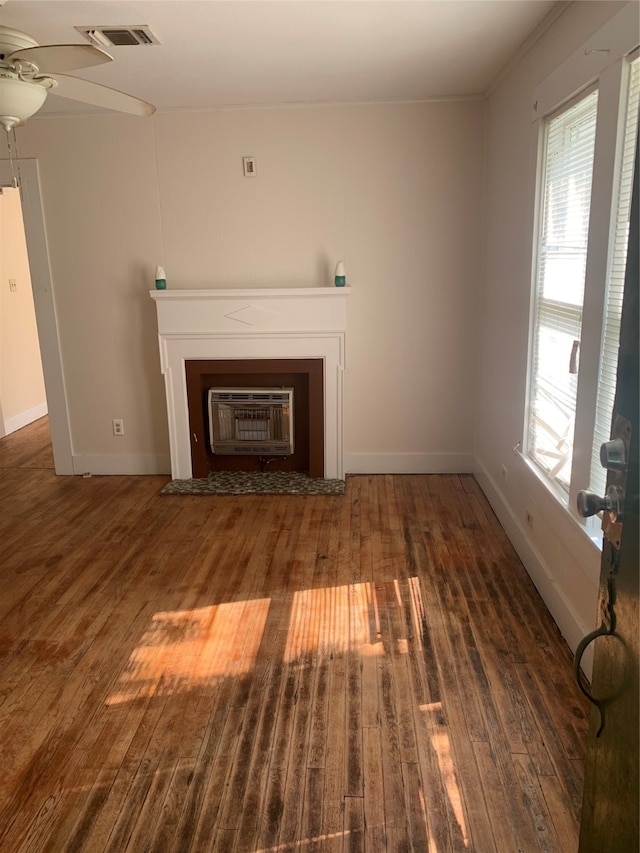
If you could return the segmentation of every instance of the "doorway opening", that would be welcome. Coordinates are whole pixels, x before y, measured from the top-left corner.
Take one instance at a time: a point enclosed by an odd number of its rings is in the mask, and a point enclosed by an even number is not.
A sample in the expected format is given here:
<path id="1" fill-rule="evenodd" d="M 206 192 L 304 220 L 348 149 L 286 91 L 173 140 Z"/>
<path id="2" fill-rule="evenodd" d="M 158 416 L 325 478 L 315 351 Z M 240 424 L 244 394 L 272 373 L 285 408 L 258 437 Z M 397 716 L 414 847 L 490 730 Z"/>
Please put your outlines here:
<path id="1" fill-rule="evenodd" d="M 0 187 L 0 438 L 8 435 L 47 415 L 48 411 L 28 257 L 19 188 Z"/>
<path id="2" fill-rule="evenodd" d="M 56 474 L 74 474 L 70 428 L 55 307 L 40 190 L 37 160 L 28 159 L 19 161 L 20 193 L 22 205 L 22 219 L 28 257 L 36 322 L 49 421 L 49 426 Z M 0 186 L 12 186 L 11 164 L 7 161 L 0 161 Z"/>

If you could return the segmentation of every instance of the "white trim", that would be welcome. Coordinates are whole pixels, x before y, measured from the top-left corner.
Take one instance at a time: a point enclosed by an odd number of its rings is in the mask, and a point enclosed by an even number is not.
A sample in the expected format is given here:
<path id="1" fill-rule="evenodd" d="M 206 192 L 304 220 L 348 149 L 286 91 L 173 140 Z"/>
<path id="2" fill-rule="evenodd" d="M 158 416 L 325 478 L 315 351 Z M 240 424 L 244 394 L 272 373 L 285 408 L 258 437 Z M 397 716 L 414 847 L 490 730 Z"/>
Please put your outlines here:
<path id="1" fill-rule="evenodd" d="M 47 415 L 48 411 L 46 401 L 24 411 L 5 419 L 4 424 L 5 436 L 10 434 L 35 421 Z"/>
<path id="2" fill-rule="evenodd" d="M 586 625 L 580 617 L 571 601 L 557 583 L 550 568 L 534 544 L 506 499 L 482 463 L 475 459 L 475 477 L 538 591 L 570 648 L 574 653 L 581 639 L 595 627 L 596 615 L 596 608 L 594 604 L 593 624 Z M 593 661 L 593 646 L 587 649 L 582 659 L 582 668 L 588 678 L 591 677 Z M 594 603 L 597 599 L 598 586 L 596 581 L 593 590 Z M 585 576 L 585 582 L 593 581 Z"/>
<path id="3" fill-rule="evenodd" d="M 640 22 L 640 5 L 631 1 L 561 65 L 542 81 L 533 94 L 531 113 L 531 121 L 535 122 L 556 110 L 564 103 L 586 88 L 598 78 L 606 68 L 614 64 L 638 46 Z"/>
<path id="4" fill-rule="evenodd" d="M 600 74 L 597 129 L 592 188 L 592 201 L 590 215 L 582 316 L 581 342 L 597 342 L 596 346 L 591 345 L 581 346 L 575 415 L 574 448 L 582 448 L 584 452 L 574 453 L 570 485 L 570 506 L 575 508 L 578 490 L 590 487 L 591 466 L 598 398 L 597 391 L 602 343 L 607 311 L 607 284 L 613 246 L 613 233 L 615 228 L 614 203 L 618 195 L 620 162 L 623 137 L 622 133 L 626 103 L 622 100 L 625 90 L 623 76 L 628 70 L 627 64 L 622 58 Z"/>
<path id="5" fill-rule="evenodd" d="M 56 474 L 73 474 L 71 434 L 55 305 L 55 298 L 51 276 L 45 226 L 41 198 L 37 159 L 19 160 L 19 168 L 23 217 L 33 291 L 34 304 L 48 408 L 49 421 Z M 12 180 L 9 161 L 0 161 L 0 184 L 10 185 Z"/>
<path id="6" fill-rule="evenodd" d="M 165 379 L 171 459 L 171 474 L 174 479 L 186 479 L 192 477 L 192 464 L 185 366 L 186 360 L 253 359 L 323 359 L 324 452 L 324 477 L 341 479 L 344 475 L 343 458 L 343 374 L 346 367 L 346 332 L 348 288 L 315 288 L 151 291 L 150 296 L 156 302 L 161 369 Z"/>
<path id="7" fill-rule="evenodd" d="M 253 111 L 327 109 L 350 107 L 376 107 L 382 105 L 391 105 L 469 102 L 484 101 L 485 97 L 484 93 L 469 93 L 471 94 L 435 96 L 416 98 L 384 98 L 369 100 L 323 101 L 278 102 L 243 104 L 232 104 L 215 106 L 195 107 L 170 107 L 157 109 L 155 115 L 173 115 L 177 113 L 219 113 Z M 77 117 L 77 113 L 62 112 L 55 110 L 48 110 L 45 114 L 37 113 L 29 119 L 30 122 L 45 121 L 51 118 L 72 120 Z M 104 110 L 82 109 L 82 117 L 105 116 Z"/>
<path id="8" fill-rule="evenodd" d="M 170 459 L 168 454 L 112 454 L 92 455 L 74 454 L 73 459 L 73 473 L 77 474 L 108 475 L 170 475 Z"/>
<path id="9" fill-rule="evenodd" d="M 437 453 L 352 453 L 346 452 L 344 456 L 346 472 L 354 474 L 452 474 L 471 473 L 473 469 L 473 457 L 471 453 L 463 452 Z"/>
<path id="10" fill-rule="evenodd" d="M 487 99 L 493 94 L 500 84 L 521 61 L 566 10 L 572 4 L 572 0 L 561 0 L 554 5 L 550 11 L 536 27 L 530 35 L 520 45 L 517 50 L 501 68 L 485 90 L 484 94 Z"/>
<path id="11" fill-rule="evenodd" d="M 308 299 L 320 297 L 331 298 L 341 297 L 351 293 L 351 287 L 343 287 L 274 288 L 202 289 L 182 289 L 150 290 L 149 294 L 156 302 L 173 301 L 179 301 L 190 302 L 194 300 L 207 302 L 212 301 L 218 302 L 224 300 L 272 300 L 276 298 L 295 299 Z"/>
<path id="12" fill-rule="evenodd" d="M 162 371 L 165 377 L 171 453 L 171 471 L 173 479 L 189 479 L 192 475 L 191 448 L 190 444 L 185 364 L 186 360 L 227 359 L 258 359 L 273 358 L 300 359 L 315 358 L 324 360 L 324 476 L 328 478 L 343 478 L 342 447 L 342 410 L 345 337 L 343 331 L 321 333 L 305 333 L 269 335 L 259 334 L 212 336 L 177 336 L 159 335 Z"/>

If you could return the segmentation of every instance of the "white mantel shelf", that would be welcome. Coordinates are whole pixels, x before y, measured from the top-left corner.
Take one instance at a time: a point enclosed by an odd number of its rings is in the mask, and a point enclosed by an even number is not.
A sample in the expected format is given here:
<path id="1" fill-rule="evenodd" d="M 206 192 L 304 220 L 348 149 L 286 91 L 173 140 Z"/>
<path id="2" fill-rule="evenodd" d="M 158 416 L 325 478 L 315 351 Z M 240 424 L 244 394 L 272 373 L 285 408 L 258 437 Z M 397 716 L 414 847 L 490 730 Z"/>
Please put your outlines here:
<path id="1" fill-rule="evenodd" d="M 290 298 L 331 297 L 339 297 L 351 292 L 351 287 L 330 287 L 287 288 L 203 289 L 150 290 L 151 298 L 163 300 L 187 300 L 200 299 L 205 300 L 214 299 L 255 299 L 264 298 L 268 299 L 285 297 Z"/>
<path id="2" fill-rule="evenodd" d="M 156 302 L 161 365 L 165 378 L 171 457 L 171 471 L 173 479 L 186 479 L 192 476 L 191 451 L 187 402 L 185 362 L 192 359 L 274 359 L 319 358 L 324 362 L 324 393 L 325 477 L 340 478 L 344 477 L 342 432 L 343 412 L 343 373 L 346 367 L 346 331 L 348 287 L 245 289 L 151 290 L 149 295 Z"/>

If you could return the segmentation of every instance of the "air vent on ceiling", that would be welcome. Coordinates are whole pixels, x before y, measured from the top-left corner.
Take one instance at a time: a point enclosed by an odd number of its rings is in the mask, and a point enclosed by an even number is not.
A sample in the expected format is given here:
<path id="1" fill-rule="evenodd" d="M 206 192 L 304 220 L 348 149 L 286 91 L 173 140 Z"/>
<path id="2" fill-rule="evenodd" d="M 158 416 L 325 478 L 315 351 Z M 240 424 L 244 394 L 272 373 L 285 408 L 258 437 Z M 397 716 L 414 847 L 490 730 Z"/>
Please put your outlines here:
<path id="1" fill-rule="evenodd" d="M 136 25 L 134 26 L 112 26 L 76 27 L 76 30 L 86 37 L 90 42 L 99 47 L 151 45 L 159 45 L 160 42 L 148 25 Z"/>

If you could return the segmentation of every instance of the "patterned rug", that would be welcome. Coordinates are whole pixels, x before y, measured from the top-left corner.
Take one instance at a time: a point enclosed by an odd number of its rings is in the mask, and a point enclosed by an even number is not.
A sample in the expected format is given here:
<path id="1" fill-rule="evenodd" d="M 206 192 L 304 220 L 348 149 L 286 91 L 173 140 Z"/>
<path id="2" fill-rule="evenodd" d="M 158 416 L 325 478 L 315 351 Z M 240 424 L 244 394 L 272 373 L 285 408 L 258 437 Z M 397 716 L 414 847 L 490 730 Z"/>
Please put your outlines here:
<path id="1" fill-rule="evenodd" d="M 171 481 L 161 491 L 161 495 L 335 495 L 343 495 L 345 490 L 345 481 L 336 479 L 312 478 L 303 473 L 292 472 L 213 472 L 207 477 Z"/>

